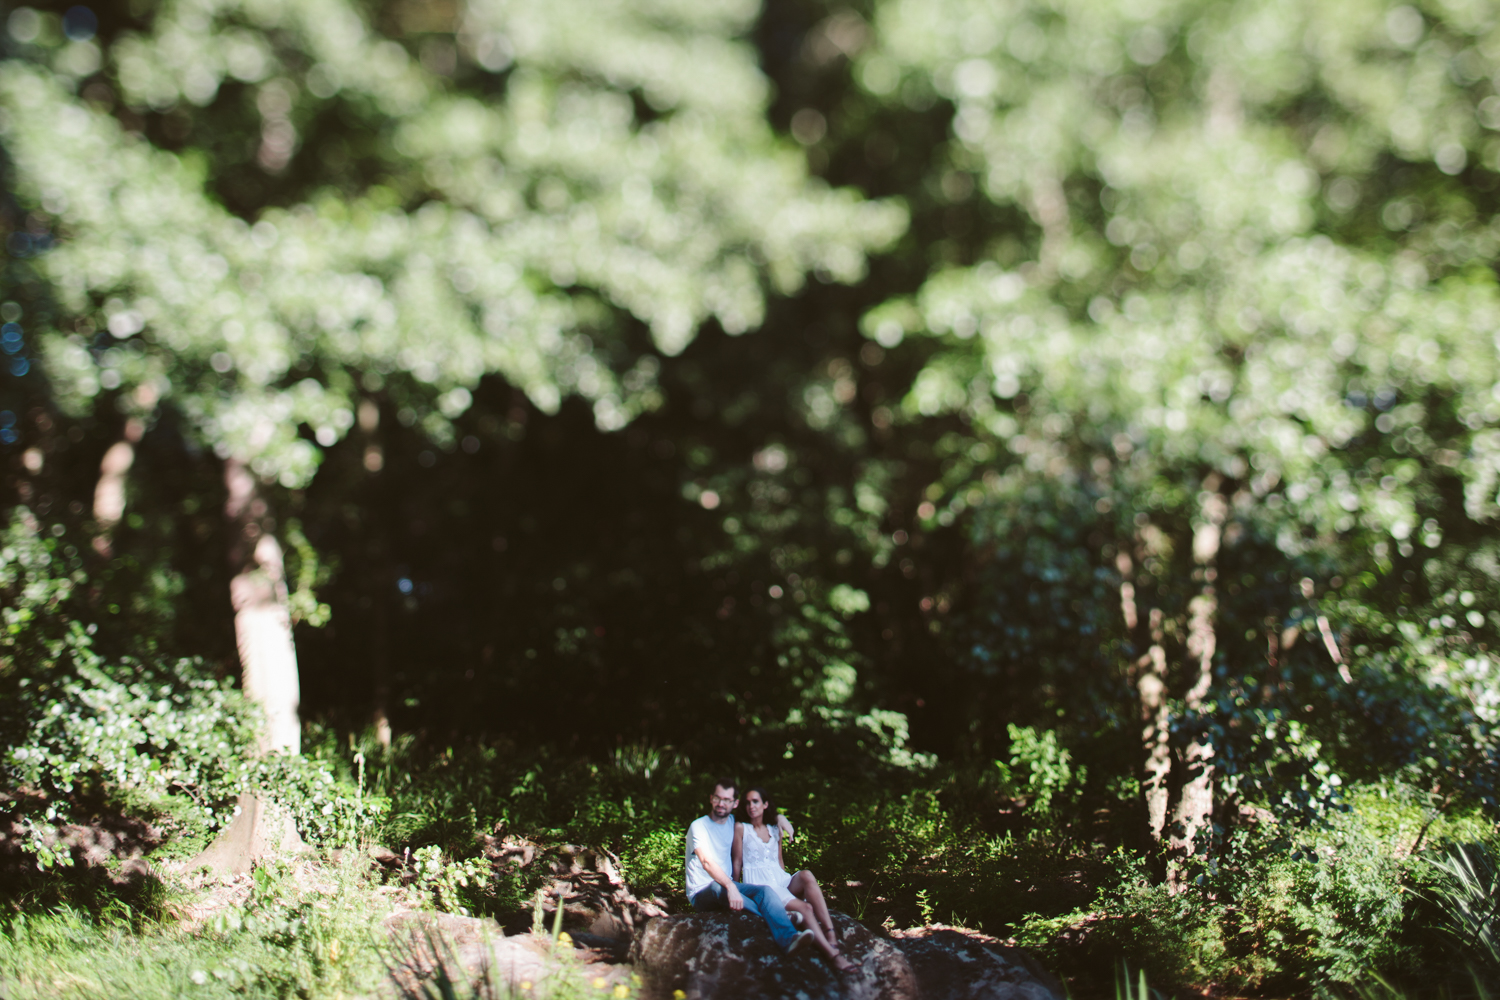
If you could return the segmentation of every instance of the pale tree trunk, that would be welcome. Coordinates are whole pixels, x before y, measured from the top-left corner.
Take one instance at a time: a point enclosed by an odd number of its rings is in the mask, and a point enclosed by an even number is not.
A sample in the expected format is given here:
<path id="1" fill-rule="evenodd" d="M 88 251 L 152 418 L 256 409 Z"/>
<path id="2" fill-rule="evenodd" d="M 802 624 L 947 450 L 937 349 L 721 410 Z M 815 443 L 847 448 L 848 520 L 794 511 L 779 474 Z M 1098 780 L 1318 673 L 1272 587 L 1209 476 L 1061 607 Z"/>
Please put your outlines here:
<path id="1" fill-rule="evenodd" d="M 112 444 L 102 457 L 93 502 L 93 513 L 97 532 L 92 543 L 94 550 L 106 560 L 113 556 L 113 531 L 123 517 L 126 501 L 126 486 L 128 474 L 135 457 L 135 445 L 143 438 L 144 422 L 138 418 L 130 418 L 126 422 L 121 439 Z"/>
<path id="2" fill-rule="evenodd" d="M 390 690 L 389 665 L 389 614 L 383 606 L 386 598 L 383 593 L 377 596 L 375 628 L 372 633 L 374 647 L 372 651 L 373 693 L 372 721 L 377 742 L 386 751 L 392 746 L 393 733 L 388 714 Z M 384 573 L 380 581 L 385 579 Z"/>
<path id="3" fill-rule="evenodd" d="M 391 747 L 393 734 L 389 718 L 390 679 L 389 664 L 389 615 L 387 606 L 390 582 L 389 561 L 385 554 L 385 540 L 381 538 L 379 564 L 375 577 L 371 609 L 374 616 L 374 627 L 371 631 L 372 710 L 371 717 L 377 743 L 386 751 Z M 363 465 L 371 476 L 381 473 L 384 463 L 383 449 L 379 433 L 380 413 L 378 405 L 371 398 L 360 401 L 357 413 L 359 426 L 365 437 Z"/>
<path id="4" fill-rule="evenodd" d="M 1170 723 L 1166 697 L 1167 689 L 1166 679 L 1167 663 L 1163 641 L 1163 615 L 1160 609 L 1152 608 L 1149 614 L 1152 644 L 1140 662 L 1142 673 L 1137 685 L 1142 725 L 1142 740 L 1146 751 L 1145 778 L 1142 788 L 1147 808 L 1148 831 L 1154 840 L 1161 841 L 1165 828 L 1169 794 L 1168 779 L 1171 768 Z"/>
<path id="5" fill-rule="evenodd" d="M 231 603 L 235 612 L 236 641 L 242 668 L 242 685 L 247 697 L 261 708 L 266 722 L 262 737 L 262 750 L 300 753 L 300 688 L 281 545 L 276 539 L 268 505 L 260 495 L 253 474 L 240 462 L 231 458 L 225 462 L 226 518 L 235 530 L 230 545 L 230 559 L 236 572 L 230 583 Z"/>
<path id="6" fill-rule="evenodd" d="M 1184 697 L 1184 708 L 1191 713 L 1201 712 L 1213 678 L 1213 659 L 1216 649 L 1216 562 L 1228 508 L 1224 497 L 1216 491 L 1216 484 L 1205 484 L 1205 494 L 1200 505 L 1200 515 L 1194 528 L 1193 549 L 1195 576 L 1201 583 L 1200 593 L 1189 603 L 1189 620 L 1186 647 L 1194 668 L 1192 684 Z M 1190 857 L 1205 847 L 1204 834 L 1210 823 L 1213 806 L 1214 748 L 1201 733 L 1194 736 L 1183 753 L 1184 779 L 1174 813 L 1169 845 L 1171 855 L 1179 859 Z M 1181 868 L 1174 868 L 1171 875 L 1175 885 L 1181 875 Z"/>
<path id="7" fill-rule="evenodd" d="M 23 511 L 20 515 L 23 520 L 34 519 L 37 514 L 45 518 L 50 512 L 54 498 L 47 488 L 43 473 L 48 455 L 54 452 L 55 426 L 47 412 L 34 409 L 24 416 L 19 415 L 15 431 L 33 442 L 19 454 L 20 468 L 8 477 L 10 484 L 15 490 Z M 33 434 L 25 434 L 25 425 L 28 421 L 36 428 Z"/>
<path id="8" fill-rule="evenodd" d="M 1043 231 L 1043 239 L 1039 254 L 1038 267 L 1045 280 L 1055 280 L 1063 253 L 1069 240 L 1070 216 L 1066 194 L 1058 178 L 1049 173 L 1039 173 L 1032 181 L 1026 205 L 1030 215 Z"/>
<path id="9" fill-rule="evenodd" d="M 113 556 L 113 532 L 122 518 L 125 510 L 127 477 L 135 458 L 135 447 L 144 436 L 147 419 L 153 411 L 158 399 L 157 389 L 150 383 L 138 385 L 128 398 L 134 413 L 126 419 L 121 436 L 106 452 L 101 460 L 92 509 L 97 531 L 91 545 L 101 557 L 108 559 Z"/>
<path id="10" fill-rule="evenodd" d="M 242 688 L 247 698 L 261 709 L 265 722 L 260 737 L 260 751 L 293 754 L 300 753 L 300 687 L 281 547 L 274 536 L 274 521 L 249 469 L 240 460 L 226 459 L 224 470 L 227 495 L 225 513 L 231 529 L 230 558 L 235 574 L 230 583 L 230 596 L 235 615 L 235 631 L 242 672 Z M 220 874 L 246 872 L 258 858 L 275 851 L 301 848 L 302 844 L 291 817 L 268 802 L 248 793 L 239 798 L 236 818 L 218 839 L 188 865 L 190 870 L 206 866 Z"/>
<path id="11" fill-rule="evenodd" d="M 1165 827 L 1168 799 L 1167 781 L 1171 766 L 1169 738 L 1170 732 L 1166 700 L 1166 677 L 1167 663 L 1164 646 L 1163 614 L 1159 608 L 1151 608 L 1147 616 L 1152 643 L 1145 654 L 1134 664 L 1145 755 L 1142 789 L 1146 806 L 1148 832 L 1153 840 L 1160 841 Z M 1120 591 L 1122 616 L 1128 631 L 1134 632 L 1139 623 L 1135 588 L 1132 579 L 1133 563 L 1127 552 L 1117 554 L 1116 565 L 1121 577 Z"/>

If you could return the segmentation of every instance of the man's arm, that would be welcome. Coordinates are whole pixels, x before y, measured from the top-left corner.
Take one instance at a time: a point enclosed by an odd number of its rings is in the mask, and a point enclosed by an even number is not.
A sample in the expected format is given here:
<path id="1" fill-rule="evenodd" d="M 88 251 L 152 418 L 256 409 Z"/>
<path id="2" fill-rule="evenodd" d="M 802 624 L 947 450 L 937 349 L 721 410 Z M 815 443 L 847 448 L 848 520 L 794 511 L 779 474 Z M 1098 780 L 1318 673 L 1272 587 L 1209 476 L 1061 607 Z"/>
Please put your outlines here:
<path id="1" fill-rule="evenodd" d="M 695 851 L 707 874 L 717 883 L 725 888 L 728 906 L 732 910 L 739 910 L 743 908 L 744 902 L 742 896 L 732 880 L 716 862 L 707 848 L 697 847 Z"/>

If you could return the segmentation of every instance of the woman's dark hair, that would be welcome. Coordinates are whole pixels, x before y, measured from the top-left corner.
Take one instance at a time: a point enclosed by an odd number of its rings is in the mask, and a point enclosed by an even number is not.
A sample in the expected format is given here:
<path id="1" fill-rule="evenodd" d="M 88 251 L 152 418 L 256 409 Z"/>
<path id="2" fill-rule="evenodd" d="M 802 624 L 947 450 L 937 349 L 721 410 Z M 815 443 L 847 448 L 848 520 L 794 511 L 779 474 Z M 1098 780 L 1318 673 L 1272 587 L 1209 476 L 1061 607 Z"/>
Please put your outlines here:
<path id="1" fill-rule="evenodd" d="M 774 828 L 779 814 L 771 798 L 763 788 L 758 786 L 752 786 L 746 789 L 740 800 L 740 804 L 736 812 L 737 821 L 749 823 L 750 819 L 748 811 L 748 797 L 751 792 L 757 793 L 766 804 L 766 808 L 762 821 L 768 826 Z"/>

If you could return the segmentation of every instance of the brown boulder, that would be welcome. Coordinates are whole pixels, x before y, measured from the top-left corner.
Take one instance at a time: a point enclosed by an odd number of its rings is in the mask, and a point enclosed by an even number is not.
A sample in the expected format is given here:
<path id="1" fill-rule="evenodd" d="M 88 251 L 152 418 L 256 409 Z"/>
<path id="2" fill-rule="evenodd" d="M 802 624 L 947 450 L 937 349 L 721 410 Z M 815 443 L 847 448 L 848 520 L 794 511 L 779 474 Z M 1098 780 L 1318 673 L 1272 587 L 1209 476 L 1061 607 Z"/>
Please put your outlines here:
<path id="1" fill-rule="evenodd" d="M 809 942 L 793 956 L 785 955 L 774 943 L 762 918 L 751 914 L 720 912 L 661 917 L 647 921 L 636 937 L 629 957 L 643 985 L 642 996 L 648 1000 L 670 997 L 679 989 L 691 1000 L 734 998 L 741 1000 L 780 1000 L 787 997 L 811 1000 L 918 1000 L 917 984 L 907 960 L 888 939 L 878 938 L 845 914 L 833 914 L 842 951 L 858 968 L 840 975 Z"/>

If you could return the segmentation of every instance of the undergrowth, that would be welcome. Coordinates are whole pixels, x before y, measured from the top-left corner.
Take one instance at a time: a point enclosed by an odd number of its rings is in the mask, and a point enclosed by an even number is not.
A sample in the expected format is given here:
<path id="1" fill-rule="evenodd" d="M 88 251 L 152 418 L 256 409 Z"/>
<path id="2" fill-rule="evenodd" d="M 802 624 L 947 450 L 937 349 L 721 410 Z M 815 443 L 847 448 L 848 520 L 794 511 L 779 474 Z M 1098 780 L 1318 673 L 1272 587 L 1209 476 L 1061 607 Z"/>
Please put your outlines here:
<path id="1" fill-rule="evenodd" d="M 1033 775 L 1022 758 L 1001 769 L 949 767 L 849 775 L 807 766 L 776 771 L 768 791 L 799 829 L 787 848 L 788 867 L 813 869 L 833 905 L 874 929 L 941 923 L 980 930 L 1034 950 L 1049 968 L 1066 971 L 1074 997 L 1138 994 L 1143 974 L 1153 995 L 1208 988 L 1259 997 L 1313 991 L 1332 997 L 1475 996 L 1497 973 L 1494 844 L 1489 821 L 1477 810 L 1433 814 L 1419 794 L 1394 781 L 1348 789 L 1347 807 L 1305 826 L 1248 819 L 1229 829 L 1212 862 L 1185 869 L 1178 889 L 1165 882 L 1146 853 L 1121 847 L 1132 816 L 1075 785 L 1077 773 L 1039 738 Z M 702 809 L 708 775 L 683 756 L 661 748 L 633 746 L 599 761 L 498 743 L 432 747 L 407 738 L 391 749 L 311 727 L 308 760 L 362 800 L 386 802 L 370 838 L 404 860 L 397 870 L 374 868 L 360 849 L 339 863 L 270 862 L 257 869 L 248 903 L 219 910 L 194 931 L 184 924 L 197 900 L 178 882 L 86 867 L 7 875 L 0 901 L 0 971 L 7 998 L 96 996 L 102 983 L 129 983 L 132 997 L 176 996 L 190 983 L 193 996 L 337 996 L 371 990 L 389 973 L 390 944 L 370 931 L 397 900 L 411 907 L 497 917 L 508 927 L 523 921 L 547 875 L 548 848 L 581 843 L 613 852 L 632 891 L 682 910 L 682 830 Z M 505 840 L 529 845 L 544 862 L 490 864 L 483 848 Z M 456 996 L 482 996 L 496 984 L 449 977 Z M 1047 796 L 1023 797 L 1043 767 Z M 1122 959 L 1133 970 L 1128 988 L 1118 974 Z M 170 839 L 152 859 L 174 855 Z"/>

